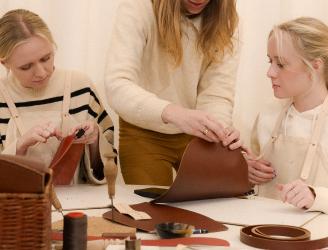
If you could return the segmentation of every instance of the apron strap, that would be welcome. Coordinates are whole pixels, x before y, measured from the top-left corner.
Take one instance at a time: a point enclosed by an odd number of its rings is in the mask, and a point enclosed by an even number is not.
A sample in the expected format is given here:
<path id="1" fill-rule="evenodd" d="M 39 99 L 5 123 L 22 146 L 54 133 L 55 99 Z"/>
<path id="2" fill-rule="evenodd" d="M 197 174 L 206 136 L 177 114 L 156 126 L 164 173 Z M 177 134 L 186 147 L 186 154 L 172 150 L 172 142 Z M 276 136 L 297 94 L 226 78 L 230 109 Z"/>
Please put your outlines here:
<path id="1" fill-rule="evenodd" d="M 12 99 L 9 93 L 6 88 L 5 84 L 1 81 L 0 82 L 0 92 L 2 93 L 3 97 L 6 102 L 8 106 L 9 111 L 14 121 L 21 136 L 25 133 L 25 130 L 22 121 L 20 117 L 17 109 L 15 104 Z"/>
<path id="2" fill-rule="evenodd" d="M 65 118 L 66 120 L 69 115 L 70 100 L 71 96 L 71 72 L 69 71 L 70 72 L 66 72 L 65 79 L 64 93 L 63 98 L 63 111 L 62 113 L 63 117 L 63 121 Z"/>
<path id="3" fill-rule="evenodd" d="M 70 123 L 69 116 L 69 111 L 71 95 L 71 73 L 69 70 L 65 75 L 65 80 L 64 87 L 62 113 L 62 127 L 61 125 L 62 130 L 64 133 L 68 133 Z"/>
<path id="4" fill-rule="evenodd" d="M 263 156 L 267 154 L 270 149 L 275 141 L 277 140 L 282 121 L 286 115 L 290 106 L 292 103 L 292 101 L 289 101 L 283 108 L 280 113 L 277 119 L 273 130 L 271 134 L 271 136 L 269 140 L 265 145 L 261 153 L 256 159 L 257 160 L 258 160 L 264 157 Z"/>
<path id="5" fill-rule="evenodd" d="M 304 161 L 302 170 L 300 178 L 305 181 L 309 176 L 309 175 L 317 147 L 319 143 L 319 141 L 325 121 L 328 109 L 328 96 L 327 96 L 324 101 L 319 114 L 315 122 L 314 128 L 311 137 L 310 144 L 305 157 L 305 161 Z"/>

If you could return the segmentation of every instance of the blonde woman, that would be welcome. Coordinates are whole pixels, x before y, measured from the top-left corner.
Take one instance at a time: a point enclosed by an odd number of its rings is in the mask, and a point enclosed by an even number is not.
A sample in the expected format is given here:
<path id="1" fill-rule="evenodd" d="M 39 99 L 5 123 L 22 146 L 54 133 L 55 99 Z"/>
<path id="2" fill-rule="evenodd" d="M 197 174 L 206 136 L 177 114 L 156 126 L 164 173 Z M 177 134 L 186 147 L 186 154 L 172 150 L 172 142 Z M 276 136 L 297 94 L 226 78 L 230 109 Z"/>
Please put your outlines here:
<path id="1" fill-rule="evenodd" d="M 105 183 L 104 172 L 116 176 L 115 153 L 113 147 L 113 126 L 110 118 L 100 102 L 95 89 L 90 79 L 81 72 L 57 69 L 54 68 L 55 43 L 48 27 L 38 15 L 30 11 L 22 9 L 18 9 L 7 12 L 0 19 L 0 57 L 1 63 L 8 73 L 0 79 L 0 122 L 1 142 L 0 149 L 2 153 L 34 157 L 43 160 L 45 164 L 49 165 L 63 137 L 76 132 L 82 127 L 85 131 L 84 136 L 74 142 L 86 144 L 85 148 L 84 157 L 81 161 L 81 166 L 73 176 L 72 183 L 88 182 L 98 184 Z"/>
<path id="2" fill-rule="evenodd" d="M 113 28 L 106 74 L 106 86 L 109 103 L 119 116 L 120 133 L 119 146 L 121 170 L 126 184 L 147 184 L 170 185 L 172 181 L 172 167 L 177 169 L 184 150 L 192 135 L 211 142 L 221 142 L 232 150 L 240 146 L 239 132 L 232 127 L 231 115 L 233 110 L 235 77 L 238 63 L 238 38 L 236 30 L 238 23 L 235 0 L 142 0 L 137 1 L 123 0 L 119 4 Z"/>
<path id="3" fill-rule="evenodd" d="M 255 157 L 249 151 L 249 178 L 252 183 L 259 185 L 259 195 L 282 200 L 299 208 L 320 211 L 328 213 L 328 122 L 327 118 L 328 108 L 327 88 L 328 84 L 328 26 L 315 18 L 303 17 L 277 25 L 271 32 L 268 39 L 268 56 L 270 65 L 267 75 L 271 80 L 275 97 L 289 100 L 283 109 L 273 109 L 260 114 L 254 127 L 253 148 L 254 153 L 260 154 L 260 159 Z"/>

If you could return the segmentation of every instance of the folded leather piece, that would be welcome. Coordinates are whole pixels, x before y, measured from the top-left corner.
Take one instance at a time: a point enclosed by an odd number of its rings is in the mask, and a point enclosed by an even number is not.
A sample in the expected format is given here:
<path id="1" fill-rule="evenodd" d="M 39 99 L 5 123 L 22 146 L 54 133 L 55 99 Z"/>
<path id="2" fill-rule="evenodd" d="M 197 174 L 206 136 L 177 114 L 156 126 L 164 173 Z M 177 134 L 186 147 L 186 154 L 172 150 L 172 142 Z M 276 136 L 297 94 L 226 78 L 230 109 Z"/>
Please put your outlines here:
<path id="1" fill-rule="evenodd" d="M 77 166 L 81 159 L 84 149 L 84 144 L 73 144 L 74 139 L 75 135 L 71 135 L 64 138 L 60 144 L 52 161 L 49 167 L 53 169 L 53 183 L 56 185 L 69 185 L 73 179 Z"/>
<path id="2" fill-rule="evenodd" d="M 304 228 L 285 225 L 254 225 L 242 228 L 240 232 L 240 238 L 241 242 L 253 247 L 265 249 L 280 250 L 309 250 L 320 249 L 324 248 L 328 246 L 328 237 L 314 240 L 310 240 L 310 232 Z"/>
<path id="3" fill-rule="evenodd" d="M 50 173 L 49 169 L 40 162 L 30 158 L 22 156 L 0 154 L 0 193 L 44 193 L 46 185 L 50 178 Z"/>
<path id="4" fill-rule="evenodd" d="M 169 190 L 151 202 L 157 203 L 174 202 L 205 199 L 224 197 L 231 197 L 241 195 L 245 193 L 251 189 L 248 179 L 248 167 L 240 148 L 231 151 L 227 147 L 223 147 L 221 143 L 211 143 L 199 138 L 194 138 L 188 145 L 184 153 L 175 179 Z"/>
<path id="5" fill-rule="evenodd" d="M 154 204 L 146 202 L 137 204 L 131 206 L 134 210 L 141 211 L 145 212 L 150 215 L 152 219 L 148 220 L 135 220 L 129 216 L 120 213 L 116 210 L 111 210 L 103 214 L 103 217 L 107 219 L 121 224 L 139 229 L 143 231 L 150 232 L 155 231 L 155 225 L 160 223 L 167 222 L 176 222 L 188 224 L 195 226 L 195 228 L 206 229 L 210 232 L 215 232 L 227 230 L 227 227 L 223 225 L 223 224 L 208 217 L 191 211 L 179 208 L 158 204 Z M 113 211 L 115 213 L 112 215 Z"/>

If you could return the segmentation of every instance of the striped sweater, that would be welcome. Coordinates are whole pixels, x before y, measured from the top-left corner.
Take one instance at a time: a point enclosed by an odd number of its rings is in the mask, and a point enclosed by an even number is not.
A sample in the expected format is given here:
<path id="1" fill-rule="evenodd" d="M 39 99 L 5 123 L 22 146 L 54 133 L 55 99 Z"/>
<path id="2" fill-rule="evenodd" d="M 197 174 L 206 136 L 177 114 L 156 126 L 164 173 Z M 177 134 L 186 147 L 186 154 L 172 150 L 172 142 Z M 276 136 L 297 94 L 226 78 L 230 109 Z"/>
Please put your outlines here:
<path id="1" fill-rule="evenodd" d="M 92 119 L 96 121 L 99 127 L 99 148 L 104 167 L 108 165 L 116 167 L 116 151 L 113 147 L 113 139 L 114 129 L 112 121 L 98 98 L 95 88 L 90 80 L 85 74 L 75 71 L 71 71 L 71 96 L 69 112 L 77 122 L 83 122 Z M 45 111 L 62 111 L 63 99 L 66 71 L 56 69 L 50 79 L 48 84 L 42 88 L 38 89 L 32 89 L 23 87 L 13 75 L 9 74 L 6 80 L 5 85 L 18 110 L 19 114 L 26 112 Z M 13 142 L 6 141 L 6 136 L 8 124 L 11 117 L 7 104 L 0 93 L 0 131 L 1 135 L 0 150 L 2 152 L 15 154 L 15 145 L 11 145 Z M 85 169 L 93 174 L 95 178 L 88 178 L 88 182 L 101 183 L 105 182 L 102 168 L 100 173 L 95 170 L 89 169 Z M 13 148 L 10 153 L 9 148 Z"/>

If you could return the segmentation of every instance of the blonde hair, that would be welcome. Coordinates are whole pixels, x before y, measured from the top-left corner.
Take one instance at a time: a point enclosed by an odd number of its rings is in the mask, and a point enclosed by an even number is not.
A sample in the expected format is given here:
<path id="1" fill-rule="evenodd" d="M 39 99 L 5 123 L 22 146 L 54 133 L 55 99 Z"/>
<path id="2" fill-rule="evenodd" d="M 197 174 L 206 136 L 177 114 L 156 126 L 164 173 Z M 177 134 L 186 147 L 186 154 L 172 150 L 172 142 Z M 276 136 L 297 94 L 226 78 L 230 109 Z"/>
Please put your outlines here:
<path id="1" fill-rule="evenodd" d="M 220 60 L 224 55 L 226 48 L 232 53 L 233 49 L 233 36 L 238 23 L 238 17 L 236 9 L 236 4 L 235 0 L 210 0 L 206 7 L 202 12 L 202 22 L 199 34 L 197 47 L 203 52 L 205 59 L 209 61 L 214 60 Z M 182 18 L 181 5 L 181 0 L 152 0 L 159 33 L 160 41 L 165 50 L 172 56 L 176 65 L 182 64 L 181 63 L 183 52 L 181 41 L 182 36 L 181 25 Z"/>
<path id="2" fill-rule="evenodd" d="M 5 60 L 9 58 L 14 48 L 23 42 L 27 39 L 33 36 L 38 36 L 42 37 L 46 39 L 55 46 L 55 42 L 49 29 L 45 22 L 36 14 L 30 11 L 23 9 L 16 9 L 8 12 L 0 19 L 0 59 Z"/>
<path id="3" fill-rule="evenodd" d="M 278 46 L 278 54 L 282 46 L 281 38 L 284 33 L 290 37 L 294 47 L 299 54 L 302 61 L 308 66 L 310 70 L 313 70 L 311 63 L 314 59 L 320 58 L 324 63 L 324 76 L 327 89 L 328 87 L 328 26 L 319 20 L 314 18 L 308 17 L 302 17 L 289 21 L 288 21 L 274 27 L 270 33 L 269 37 L 273 35 L 276 37 Z"/>

